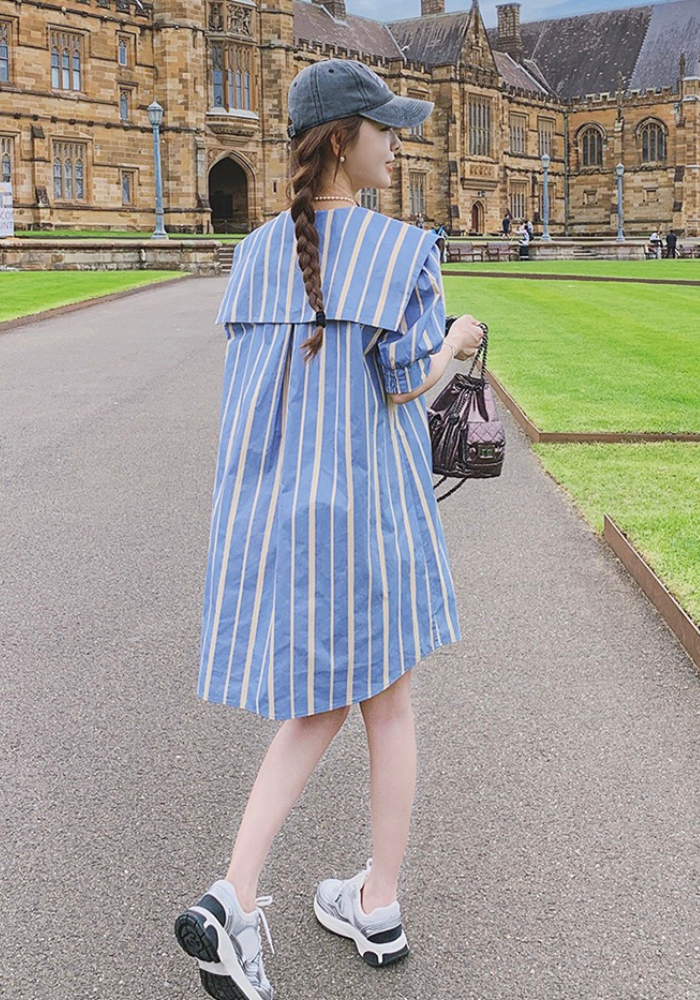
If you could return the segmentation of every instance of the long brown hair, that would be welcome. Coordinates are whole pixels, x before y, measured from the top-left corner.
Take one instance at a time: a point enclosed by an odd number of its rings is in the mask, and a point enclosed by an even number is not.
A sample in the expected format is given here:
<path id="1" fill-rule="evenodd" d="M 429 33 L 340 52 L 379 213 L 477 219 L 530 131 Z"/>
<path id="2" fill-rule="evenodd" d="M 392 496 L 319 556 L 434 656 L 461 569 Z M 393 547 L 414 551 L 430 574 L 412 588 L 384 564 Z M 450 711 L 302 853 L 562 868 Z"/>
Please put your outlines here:
<path id="1" fill-rule="evenodd" d="M 363 119 L 358 115 L 313 127 L 292 140 L 290 158 L 290 183 L 291 215 L 295 225 L 296 242 L 299 265 L 302 271 L 306 293 L 310 304 L 317 317 L 317 326 L 314 334 L 302 344 L 305 362 L 314 357 L 321 348 L 325 324 L 324 303 L 321 281 L 319 250 L 319 236 L 315 224 L 315 212 L 313 200 L 319 192 L 324 171 L 329 163 L 335 160 L 335 176 L 339 168 L 343 151 L 353 144 L 357 138 Z M 339 150 L 334 155 L 331 138 L 334 134 L 337 139 Z"/>

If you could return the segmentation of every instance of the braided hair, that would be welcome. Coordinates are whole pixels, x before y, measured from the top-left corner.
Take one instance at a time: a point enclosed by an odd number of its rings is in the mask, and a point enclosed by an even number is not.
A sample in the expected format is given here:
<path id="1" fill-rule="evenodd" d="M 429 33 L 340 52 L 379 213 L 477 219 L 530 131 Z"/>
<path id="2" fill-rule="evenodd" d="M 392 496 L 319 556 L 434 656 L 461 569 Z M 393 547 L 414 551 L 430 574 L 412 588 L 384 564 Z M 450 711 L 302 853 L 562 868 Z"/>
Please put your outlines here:
<path id="1" fill-rule="evenodd" d="M 335 160 L 335 176 L 338 171 L 342 154 L 357 138 L 363 120 L 359 115 L 314 127 L 293 138 L 291 143 L 290 176 L 291 217 L 295 224 L 296 245 L 299 265 L 302 271 L 307 298 L 316 316 L 317 327 L 314 334 L 301 345 L 306 362 L 314 357 L 321 348 L 326 321 L 322 288 L 319 252 L 319 236 L 315 224 L 314 199 L 319 192 L 325 170 L 331 162 Z M 333 150 L 330 137 L 335 135 L 339 146 L 336 154 Z"/>

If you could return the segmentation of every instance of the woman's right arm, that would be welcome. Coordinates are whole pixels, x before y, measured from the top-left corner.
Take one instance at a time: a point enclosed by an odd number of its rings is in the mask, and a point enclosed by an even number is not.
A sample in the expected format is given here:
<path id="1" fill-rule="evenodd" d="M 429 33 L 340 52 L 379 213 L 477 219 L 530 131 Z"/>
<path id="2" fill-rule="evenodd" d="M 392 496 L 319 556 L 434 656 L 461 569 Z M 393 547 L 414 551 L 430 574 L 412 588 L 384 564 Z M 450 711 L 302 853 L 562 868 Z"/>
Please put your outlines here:
<path id="1" fill-rule="evenodd" d="M 483 337 L 483 330 L 472 316 L 464 315 L 453 322 L 443 344 L 437 352 L 431 355 L 430 367 L 429 372 L 424 382 L 417 388 L 409 393 L 395 394 L 390 394 L 390 398 L 397 404 L 403 404 L 417 398 L 433 387 L 443 376 L 449 364 L 453 357 L 463 361 L 474 357 Z"/>

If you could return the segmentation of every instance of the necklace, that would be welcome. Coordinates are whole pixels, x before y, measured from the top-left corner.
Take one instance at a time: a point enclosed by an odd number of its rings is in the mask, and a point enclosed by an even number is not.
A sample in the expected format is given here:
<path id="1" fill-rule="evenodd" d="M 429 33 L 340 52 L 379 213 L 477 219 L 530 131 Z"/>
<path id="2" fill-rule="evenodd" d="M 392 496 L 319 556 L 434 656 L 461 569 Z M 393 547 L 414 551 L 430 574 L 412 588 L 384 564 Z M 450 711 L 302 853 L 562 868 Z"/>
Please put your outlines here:
<path id="1" fill-rule="evenodd" d="M 357 207 L 357 202 L 353 198 L 342 196 L 317 196 L 312 200 L 316 202 L 329 201 L 344 201 L 348 202 Z"/>

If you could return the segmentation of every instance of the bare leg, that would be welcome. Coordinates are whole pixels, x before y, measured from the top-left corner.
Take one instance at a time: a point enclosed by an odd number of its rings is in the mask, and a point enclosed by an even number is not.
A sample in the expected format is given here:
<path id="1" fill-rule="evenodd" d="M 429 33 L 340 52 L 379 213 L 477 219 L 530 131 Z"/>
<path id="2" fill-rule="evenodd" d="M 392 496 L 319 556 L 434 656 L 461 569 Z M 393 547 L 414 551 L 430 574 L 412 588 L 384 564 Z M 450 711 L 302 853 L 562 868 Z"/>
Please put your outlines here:
<path id="1" fill-rule="evenodd" d="M 236 839 L 226 879 L 233 884 L 242 907 L 247 912 L 254 910 L 259 876 L 273 841 L 300 795 L 323 754 L 347 718 L 349 708 L 343 708 L 304 718 L 289 720 L 283 723 L 272 742 L 262 763 L 248 801 Z"/>
<path id="2" fill-rule="evenodd" d="M 391 686 L 373 698 L 360 704 L 367 732 L 370 758 L 371 808 L 373 851 L 372 869 L 365 882 L 362 893 L 362 905 L 365 912 L 370 912 L 376 907 L 390 905 L 396 898 L 399 871 L 407 844 L 416 780 L 416 748 L 414 722 L 411 700 L 411 679 L 409 671 Z"/>

